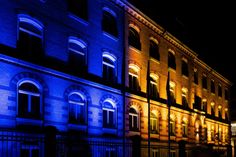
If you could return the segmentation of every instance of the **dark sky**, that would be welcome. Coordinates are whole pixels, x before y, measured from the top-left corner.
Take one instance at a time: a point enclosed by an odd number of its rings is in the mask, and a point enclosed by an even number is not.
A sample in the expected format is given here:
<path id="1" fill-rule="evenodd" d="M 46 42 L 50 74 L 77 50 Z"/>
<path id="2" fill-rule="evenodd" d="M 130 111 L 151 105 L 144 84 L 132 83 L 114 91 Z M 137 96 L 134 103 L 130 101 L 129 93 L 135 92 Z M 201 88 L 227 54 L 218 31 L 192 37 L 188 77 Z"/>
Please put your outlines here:
<path id="1" fill-rule="evenodd" d="M 189 1 L 191 2 L 178 1 L 178 3 L 175 1 L 166 0 L 163 2 L 156 0 L 130 0 L 134 5 L 150 17 L 168 31 L 176 37 L 186 45 L 198 54 L 198 57 L 214 69 L 232 82 L 236 84 L 236 60 L 234 59 L 236 48 L 236 37 L 234 40 L 234 36 L 236 36 L 236 24 L 234 24 L 236 21 L 236 12 L 233 6 L 233 2 L 221 1 L 214 1 L 210 2 L 206 1 Z M 236 96 L 236 87 L 233 85 L 231 93 Z"/>

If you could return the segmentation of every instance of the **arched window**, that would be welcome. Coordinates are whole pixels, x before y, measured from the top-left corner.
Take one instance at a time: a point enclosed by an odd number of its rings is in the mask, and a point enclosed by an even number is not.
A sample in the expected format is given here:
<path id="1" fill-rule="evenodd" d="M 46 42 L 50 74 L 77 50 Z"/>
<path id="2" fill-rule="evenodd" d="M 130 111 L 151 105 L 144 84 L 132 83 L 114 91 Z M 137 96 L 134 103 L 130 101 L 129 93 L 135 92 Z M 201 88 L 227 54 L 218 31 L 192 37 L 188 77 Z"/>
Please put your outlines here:
<path id="1" fill-rule="evenodd" d="M 187 78 L 189 76 L 188 65 L 187 59 L 183 58 L 182 61 L 182 75 L 186 76 Z"/>
<path id="2" fill-rule="evenodd" d="M 87 46 L 85 42 L 84 42 L 78 38 L 74 37 L 69 37 L 68 44 L 68 63 L 72 72 L 76 72 L 78 73 L 82 71 L 86 71 L 87 69 L 86 63 L 87 53 Z"/>
<path id="3" fill-rule="evenodd" d="M 159 61 L 160 61 L 160 57 L 159 50 L 158 42 L 154 40 L 150 40 L 149 54 L 150 56 L 151 57 Z"/>
<path id="4" fill-rule="evenodd" d="M 102 25 L 102 30 L 116 37 L 118 36 L 118 33 L 116 19 L 116 15 L 113 11 L 108 8 L 103 8 L 103 12 Z"/>
<path id="5" fill-rule="evenodd" d="M 155 114 L 151 112 L 150 119 L 150 130 L 152 134 L 158 134 L 159 132 L 159 122 L 158 118 Z"/>
<path id="6" fill-rule="evenodd" d="M 139 80 L 139 67 L 135 65 L 131 64 L 129 66 L 129 88 L 134 91 L 140 91 Z"/>
<path id="7" fill-rule="evenodd" d="M 38 86 L 34 82 L 30 81 L 22 81 L 18 86 L 18 116 L 24 118 L 42 119 L 42 103 L 41 98 L 42 100 L 42 95 L 40 90 Z"/>
<path id="8" fill-rule="evenodd" d="M 221 118 L 222 118 L 222 106 L 220 104 L 218 107 L 218 117 Z"/>
<path id="9" fill-rule="evenodd" d="M 140 39 L 138 31 L 134 28 L 133 27 L 129 27 L 129 34 L 128 39 L 129 45 L 139 50 L 141 50 L 141 46 Z"/>
<path id="10" fill-rule="evenodd" d="M 222 97 L 222 88 L 221 84 L 219 84 L 218 89 L 218 96 L 221 97 Z"/>
<path id="11" fill-rule="evenodd" d="M 184 87 L 182 89 L 182 104 L 184 107 L 188 107 L 188 89 Z"/>
<path id="12" fill-rule="evenodd" d="M 213 80 L 211 80 L 211 93 L 215 94 L 215 81 Z"/>
<path id="13" fill-rule="evenodd" d="M 103 127 L 106 128 L 115 128 L 116 126 L 116 109 L 112 101 L 108 99 L 107 101 L 106 99 L 103 103 Z"/>
<path id="14" fill-rule="evenodd" d="M 176 64 L 174 52 L 170 51 L 168 53 L 168 67 L 172 68 L 172 69 L 176 70 Z"/>
<path id="15" fill-rule="evenodd" d="M 116 81 L 116 58 L 112 55 L 106 52 L 104 53 L 103 54 L 103 79 L 107 81 L 114 82 Z"/>
<path id="16" fill-rule="evenodd" d="M 86 101 L 83 95 L 77 92 L 72 92 L 68 95 L 69 111 L 69 123 L 76 124 L 85 124 L 86 122 Z"/>
<path id="17" fill-rule="evenodd" d="M 83 19 L 87 20 L 88 18 L 88 13 L 87 4 L 87 0 L 67 0 L 68 6 L 68 10 L 73 14 Z"/>
<path id="18" fill-rule="evenodd" d="M 150 96 L 152 99 L 156 99 L 159 98 L 159 93 L 158 89 L 159 85 L 159 79 L 157 75 L 153 74 L 151 74 L 150 77 Z"/>
<path id="19" fill-rule="evenodd" d="M 173 114 L 170 118 L 170 134 L 171 136 L 175 136 L 175 126 L 176 128 L 175 123 L 175 119 L 173 118 Z"/>
<path id="20" fill-rule="evenodd" d="M 188 124 L 186 119 L 183 119 L 182 124 L 182 135 L 183 137 L 187 137 L 188 135 Z"/>
<path id="21" fill-rule="evenodd" d="M 207 76 L 204 74 L 203 73 L 202 80 L 202 88 L 207 89 Z"/>
<path id="22" fill-rule="evenodd" d="M 138 113 L 135 109 L 131 107 L 129 110 L 129 130 L 132 131 L 138 131 L 139 129 L 139 117 Z"/>
<path id="23" fill-rule="evenodd" d="M 197 86 L 198 84 L 198 73 L 197 69 L 194 69 L 194 82 Z"/>
<path id="24" fill-rule="evenodd" d="M 202 104 L 201 109 L 202 111 L 207 112 L 207 99 L 203 98 L 205 99 L 202 99 Z"/>
<path id="25" fill-rule="evenodd" d="M 43 25 L 37 20 L 27 15 L 20 14 L 18 17 L 18 33 L 17 48 L 20 50 L 19 55 L 25 58 L 26 59 L 33 59 L 38 60 L 39 58 L 37 57 L 42 57 L 43 55 Z"/>
<path id="26" fill-rule="evenodd" d="M 215 117 L 215 102 L 211 102 L 211 115 L 214 115 Z"/>

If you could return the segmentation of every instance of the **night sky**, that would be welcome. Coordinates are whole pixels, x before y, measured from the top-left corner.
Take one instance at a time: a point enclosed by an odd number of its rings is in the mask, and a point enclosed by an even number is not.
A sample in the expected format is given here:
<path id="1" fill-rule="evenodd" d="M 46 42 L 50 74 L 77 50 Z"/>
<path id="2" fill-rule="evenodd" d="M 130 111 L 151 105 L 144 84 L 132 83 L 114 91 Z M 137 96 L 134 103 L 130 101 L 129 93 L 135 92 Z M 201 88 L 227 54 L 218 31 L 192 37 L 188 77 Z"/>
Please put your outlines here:
<path id="1" fill-rule="evenodd" d="M 156 0 L 130 0 L 130 3 L 132 3 L 143 12 L 176 37 L 191 49 L 197 53 L 199 58 L 222 75 L 235 84 L 236 84 L 236 62 L 235 58 L 236 44 L 236 37 L 235 39 L 236 33 L 236 14 L 233 8 L 233 2 L 219 1 L 220 2 L 215 1 L 211 3 L 207 1 L 203 2 L 199 1 L 192 1 L 188 2 L 178 1 L 178 3 L 173 1 L 167 0 L 163 2 Z M 232 87 L 231 95 L 235 97 L 236 95 L 236 85 Z"/>

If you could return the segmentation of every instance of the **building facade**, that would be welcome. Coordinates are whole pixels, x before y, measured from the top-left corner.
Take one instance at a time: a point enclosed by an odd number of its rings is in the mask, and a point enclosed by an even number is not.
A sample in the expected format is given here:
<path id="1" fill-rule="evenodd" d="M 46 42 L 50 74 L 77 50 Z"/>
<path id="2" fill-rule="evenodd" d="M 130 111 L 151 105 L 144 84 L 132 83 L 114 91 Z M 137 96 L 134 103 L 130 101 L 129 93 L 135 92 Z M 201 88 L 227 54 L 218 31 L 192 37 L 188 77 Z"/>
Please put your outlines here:
<path id="1" fill-rule="evenodd" d="M 1 0 L 0 5 L 0 72 L 1 76 L 0 83 L 1 106 L 0 113 L 0 156 L 38 157 L 47 156 L 77 156 L 82 153 L 86 156 L 102 157 L 135 156 L 147 156 L 148 152 L 147 143 L 151 140 L 151 157 L 168 156 L 168 126 L 167 93 L 166 89 L 168 69 L 170 69 L 170 98 L 171 104 L 170 123 L 171 155 L 181 157 L 180 142 L 184 143 L 184 151 L 186 156 L 191 156 L 193 149 L 197 146 L 204 148 L 208 146 L 226 156 L 228 147 L 230 143 L 229 90 L 231 83 L 225 78 L 200 60 L 194 52 L 128 2 L 119 0 L 82 0 L 78 1 L 70 0 L 65 1 L 59 0 L 50 1 L 46 0 Z M 148 108 L 147 93 L 149 93 L 150 101 L 150 109 Z M 148 134 L 148 120 L 150 120 L 150 140 Z"/>

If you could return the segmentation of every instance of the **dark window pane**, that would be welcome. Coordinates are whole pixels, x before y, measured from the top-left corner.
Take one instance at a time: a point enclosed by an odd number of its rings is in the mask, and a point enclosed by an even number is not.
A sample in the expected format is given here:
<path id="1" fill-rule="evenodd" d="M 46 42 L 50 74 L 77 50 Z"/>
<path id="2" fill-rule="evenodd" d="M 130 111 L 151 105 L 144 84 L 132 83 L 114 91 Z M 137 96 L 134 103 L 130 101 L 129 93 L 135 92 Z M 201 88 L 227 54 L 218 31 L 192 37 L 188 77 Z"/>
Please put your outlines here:
<path id="1" fill-rule="evenodd" d="M 103 110 L 103 127 L 107 127 L 108 123 L 107 122 L 107 117 L 108 119 L 107 114 L 108 111 L 107 110 Z"/>
<path id="2" fill-rule="evenodd" d="M 116 20 L 114 16 L 110 13 L 106 11 L 103 11 L 103 15 L 102 24 L 103 31 L 104 31 L 112 35 L 117 37 L 118 33 L 117 29 Z"/>
<path id="3" fill-rule="evenodd" d="M 194 83 L 197 84 L 198 84 L 198 72 L 194 72 Z"/>
<path id="4" fill-rule="evenodd" d="M 218 96 L 221 97 L 222 97 L 222 87 L 220 86 L 218 86 Z"/>
<path id="5" fill-rule="evenodd" d="M 150 56 L 159 61 L 160 61 L 159 47 L 158 46 L 154 41 L 150 40 L 150 46 L 149 50 Z"/>
<path id="6" fill-rule="evenodd" d="M 39 150 L 37 149 L 33 149 L 32 152 L 32 157 L 39 157 Z"/>
<path id="7" fill-rule="evenodd" d="M 183 61 L 182 62 L 182 75 L 187 76 L 188 78 L 189 74 L 188 70 L 188 66 L 187 62 Z"/>
<path id="8" fill-rule="evenodd" d="M 20 152 L 20 157 L 30 157 L 30 153 L 28 149 L 21 149 Z"/>
<path id="9" fill-rule="evenodd" d="M 128 36 L 129 45 L 139 50 L 141 50 L 141 46 L 139 34 L 134 28 L 130 27 L 129 30 L 129 38 Z"/>
<path id="10" fill-rule="evenodd" d="M 31 96 L 31 113 L 32 117 L 36 118 L 40 118 L 40 97 L 36 96 Z"/>
<path id="11" fill-rule="evenodd" d="M 20 93 L 18 93 L 18 115 L 21 117 L 26 117 L 28 114 L 28 102 L 29 104 L 28 99 L 28 95 Z"/>
<path id="12" fill-rule="evenodd" d="M 207 89 L 207 77 L 205 76 L 203 76 L 202 83 L 202 87 L 205 89 Z"/>
<path id="13" fill-rule="evenodd" d="M 214 81 L 211 81 L 211 92 L 214 93 L 215 93 L 215 85 Z"/>
<path id="14" fill-rule="evenodd" d="M 88 19 L 87 6 L 87 0 L 67 0 L 68 4 L 68 8 L 70 12 L 71 12 L 77 16 L 86 20 Z"/>
<path id="15" fill-rule="evenodd" d="M 173 68 L 171 69 L 176 69 L 176 63 L 174 53 L 173 55 L 170 51 L 168 54 L 168 67 Z"/>

